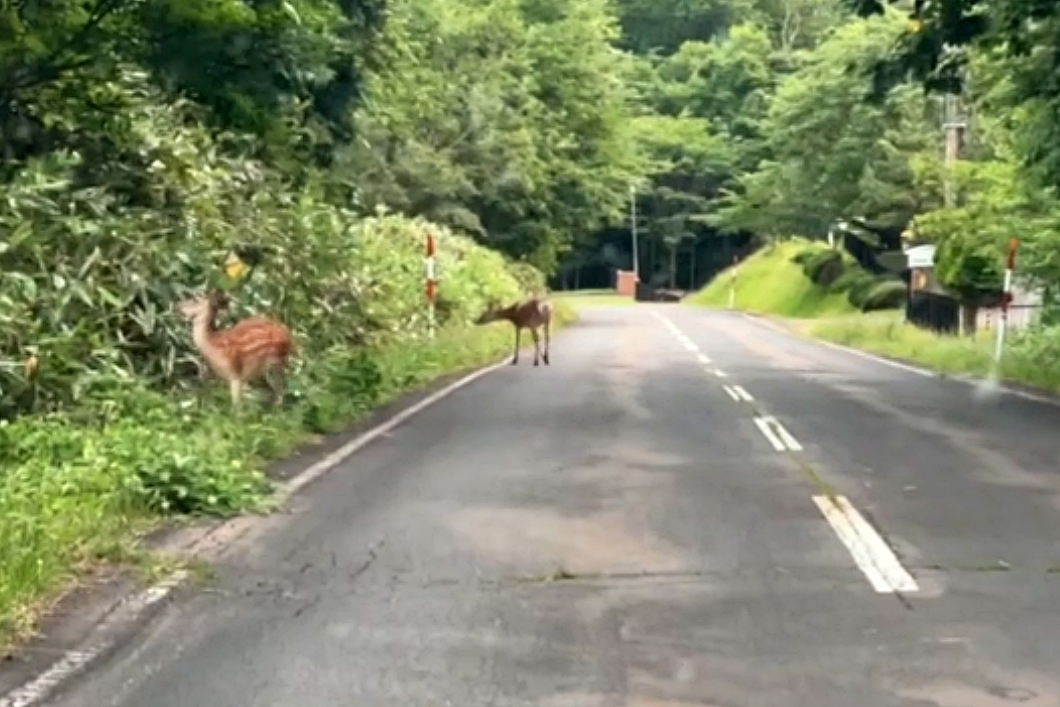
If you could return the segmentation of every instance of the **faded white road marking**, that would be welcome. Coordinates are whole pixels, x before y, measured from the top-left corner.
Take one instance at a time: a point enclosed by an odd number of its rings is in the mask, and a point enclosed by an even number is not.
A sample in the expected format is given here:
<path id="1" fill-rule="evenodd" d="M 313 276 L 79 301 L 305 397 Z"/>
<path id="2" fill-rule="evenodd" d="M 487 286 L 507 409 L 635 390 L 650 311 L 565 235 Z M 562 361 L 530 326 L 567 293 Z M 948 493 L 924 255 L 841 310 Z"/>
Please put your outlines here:
<path id="1" fill-rule="evenodd" d="M 743 387 L 738 385 L 734 385 L 733 389 L 740 399 L 744 401 L 749 402 L 753 401 L 753 397 Z"/>
<path id="2" fill-rule="evenodd" d="M 697 346 L 694 343 L 687 339 L 684 339 L 682 342 L 686 349 L 692 352 L 697 352 L 698 350 Z"/>
<path id="3" fill-rule="evenodd" d="M 720 378 L 727 378 L 728 376 L 725 372 L 719 369 L 715 369 L 712 371 L 714 375 Z"/>
<path id="4" fill-rule="evenodd" d="M 920 591 L 917 582 L 902 566 L 893 552 L 879 534 L 843 496 L 832 497 L 821 495 L 814 495 L 813 500 L 850 553 L 877 593 L 910 593 Z"/>
<path id="5" fill-rule="evenodd" d="M 778 435 L 783 441 L 786 447 L 791 451 L 800 451 L 803 449 L 801 445 L 786 429 L 782 424 L 774 419 L 770 419 Z"/>
<path id="6" fill-rule="evenodd" d="M 786 450 L 784 444 L 763 418 L 755 417 L 754 422 L 758 428 L 771 444 L 777 452 L 781 452 Z"/>
<path id="7" fill-rule="evenodd" d="M 753 401 L 752 397 L 742 386 L 736 385 L 731 385 L 733 386 L 722 384 L 725 390 L 733 400 L 738 402 L 742 401 L 749 402 Z"/>
<path id="8" fill-rule="evenodd" d="M 711 364 L 712 362 L 710 358 L 704 354 L 700 353 L 698 357 L 699 362 L 705 365 Z"/>
<path id="9" fill-rule="evenodd" d="M 776 451 L 801 451 L 803 446 L 792 436 L 776 418 L 769 416 L 761 416 L 754 419 L 756 425 L 773 446 Z"/>

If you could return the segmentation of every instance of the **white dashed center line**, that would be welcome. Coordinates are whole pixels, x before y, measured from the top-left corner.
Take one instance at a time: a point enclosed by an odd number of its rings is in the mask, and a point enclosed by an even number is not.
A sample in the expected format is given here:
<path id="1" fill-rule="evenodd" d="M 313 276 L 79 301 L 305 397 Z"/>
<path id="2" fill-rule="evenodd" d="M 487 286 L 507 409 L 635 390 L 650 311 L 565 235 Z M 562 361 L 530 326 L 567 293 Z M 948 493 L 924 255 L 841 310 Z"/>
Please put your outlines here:
<path id="1" fill-rule="evenodd" d="M 755 417 L 754 422 L 758 428 L 774 448 L 777 452 L 790 451 L 801 451 L 803 446 L 792 436 L 776 418 L 769 416 Z"/>
<path id="2" fill-rule="evenodd" d="M 722 385 L 725 390 L 734 401 L 738 401 L 749 402 L 754 401 L 752 397 L 742 386 L 736 385 Z"/>
<path id="3" fill-rule="evenodd" d="M 902 566 L 894 553 L 880 535 L 843 496 L 814 495 L 812 499 L 877 593 L 912 593 L 920 591 L 917 582 Z M 773 416 L 764 415 L 754 417 L 754 423 L 776 452 L 799 452 L 804 448 L 787 429 Z M 725 372 L 715 367 L 708 356 L 699 352 L 695 344 L 666 317 L 652 312 L 672 332 L 688 351 L 696 353 L 698 361 L 708 368 L 708 372 L 719 378 L 729 378 Z M 739 385 L 721 384 L 727 395 L 735 402 L 753 402 L 753 398 L 748 391 Z"/>
<path id="4" fill-rule="evenodd" d="M 891 549 L 875 529 L 861 515 L 845 497 L 817 495 L 813 497 L 815 503 L 852 556 L 857 565 L 878 593 L 910 593 L 919 591 L 919 586 L 913 577 L 904 569 Z"/>

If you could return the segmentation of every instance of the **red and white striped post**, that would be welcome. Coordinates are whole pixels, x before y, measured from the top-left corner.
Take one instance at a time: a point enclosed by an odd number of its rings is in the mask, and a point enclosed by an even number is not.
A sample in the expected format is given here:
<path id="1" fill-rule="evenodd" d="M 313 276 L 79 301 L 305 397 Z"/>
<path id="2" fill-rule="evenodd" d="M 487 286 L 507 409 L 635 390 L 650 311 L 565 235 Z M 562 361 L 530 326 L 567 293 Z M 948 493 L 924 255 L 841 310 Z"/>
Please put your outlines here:
<path id="1" fill-rule="evenodd" d="M 426 232 L 426 254 L 425 261 L 426 293 L 428 313 L 428 336 L 433 337 L 435 333 L 435 296 L 436 292 L 435 269 L 435 244 L 433 234 Z"/>
<path id="2" fill-rule="evenodd" d="M 995 364 L 1000 363 L 1008 320 L 1008 314 L 1009 306 L 1012 300 L 1012 282 L 1017 250 L 1019 245 L 1018 239 L 1012 238 L 1008 243 L 1005 272 L 1004 277 L 1000 319 L 998 323 L 994 354 Z"/>

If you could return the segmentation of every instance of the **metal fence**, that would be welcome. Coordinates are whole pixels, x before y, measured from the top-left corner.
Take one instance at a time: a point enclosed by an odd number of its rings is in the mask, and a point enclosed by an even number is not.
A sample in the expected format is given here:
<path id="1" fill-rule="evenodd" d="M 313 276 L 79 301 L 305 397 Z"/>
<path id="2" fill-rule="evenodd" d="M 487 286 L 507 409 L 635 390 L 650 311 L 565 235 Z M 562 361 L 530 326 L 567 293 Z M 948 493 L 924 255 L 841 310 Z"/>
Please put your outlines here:
<path id="1" fill-rule="evenodd" d="M 922 291 L 916 291 L 911 294 L 906 306 L 906 320 L 916 326 L 942 334 L 958 334 L 960 327 L 960 306 L 955 298 L 937 293 Z M 1007 326 L 1013 329 L 1023 329 L 1035 323 L 1040 315 L 1042 308 L 1040 304 L 1014 304 L 1009 306 Z M 989 330 L 995 327 L 1001 315 L 1000 307 L 980 308 L 977 313 L 976 330 Z"/>
<path id="2" fill-rule="evenodd" d="M 906 317 L 907 321 L 917 326 L 942 334 L 955 334 L 959 333 L 960 309 L 957 300 L 948 296 L 926 291 L 914 291 L 908 299 L 906 306 Z"/>

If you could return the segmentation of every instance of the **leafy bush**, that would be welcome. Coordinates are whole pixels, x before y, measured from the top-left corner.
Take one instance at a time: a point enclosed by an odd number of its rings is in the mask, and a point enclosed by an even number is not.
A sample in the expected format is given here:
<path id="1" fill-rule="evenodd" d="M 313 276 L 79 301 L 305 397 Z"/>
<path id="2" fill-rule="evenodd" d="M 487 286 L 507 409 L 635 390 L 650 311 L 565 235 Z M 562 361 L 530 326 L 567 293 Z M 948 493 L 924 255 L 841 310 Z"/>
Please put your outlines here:
<path id="1" fill-rule="evenodd" d="M 907 288 L 904 282 L 897 280 L 886 280 L 882 282 L 878 282 L 866 293 L 861 309 L 865 312 L 899 308 L 904 304 L 907 294 Z"/>
<path id="2" fill-rule="evenodd" d="M 848 292 L 860 283 L 876 281 L 876 277 L 856 264 L 845 269 L 842 275 L 833 282 L 829 288 L 830 291 L 835 293 Z"/>
<path id="3" fill-rule="evenodd" d="M 790 258 L 790 262 L 800 265 L 804 265 L 818 254 L 819 250 L 815 248 L 811 249 L 807 249 L 798 251 Z"/>
<path id="4" fill-rule="evenodd" d="M 841 254 L 837 251 L 828 249 L 820 251 L 807 259 L 803 266 L 806 276 L 815 284 L 822 287 L 828 287 L 833 283 L 843 274 L 845 267 Z"/>
<path id="5" fill-rule="evenodd" d="M 1013 333 L 1009 341 L 1002 363 L 1003 373 L 1012 380 L 1060 393 L 1060 325 L 1044 325 Z"/>
<path id="6" fill-rule="evenodd" d="M 848 301 L 856 308 L 863 311 L 866 300 L 870 292 L 881 283 L 888 281 L 886 277 L 875 276 L 861 269 L 862 274 L 852 281 L 847 294 Z"/>

